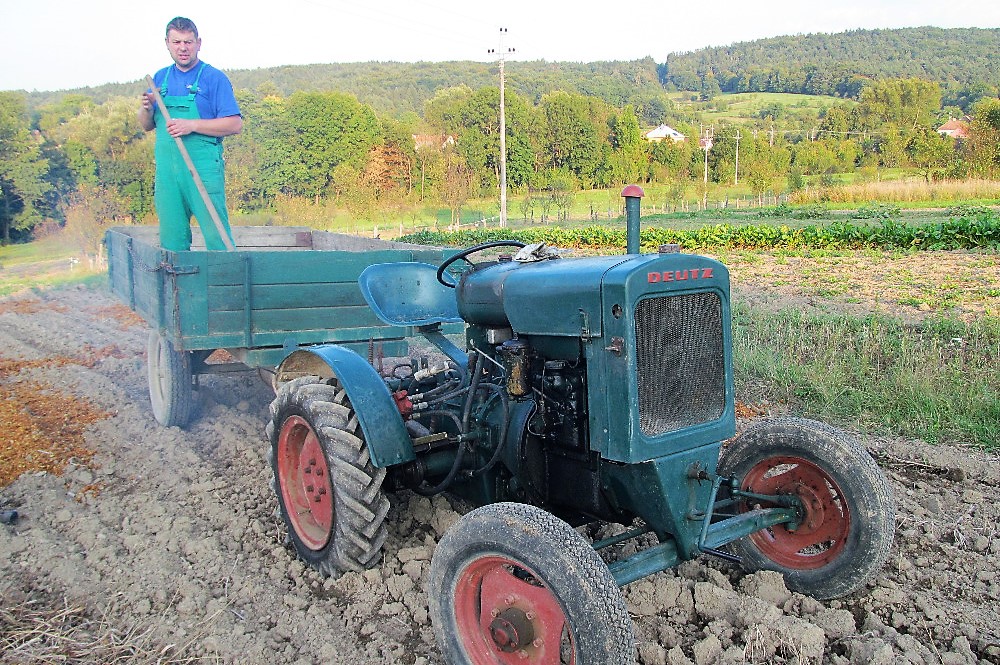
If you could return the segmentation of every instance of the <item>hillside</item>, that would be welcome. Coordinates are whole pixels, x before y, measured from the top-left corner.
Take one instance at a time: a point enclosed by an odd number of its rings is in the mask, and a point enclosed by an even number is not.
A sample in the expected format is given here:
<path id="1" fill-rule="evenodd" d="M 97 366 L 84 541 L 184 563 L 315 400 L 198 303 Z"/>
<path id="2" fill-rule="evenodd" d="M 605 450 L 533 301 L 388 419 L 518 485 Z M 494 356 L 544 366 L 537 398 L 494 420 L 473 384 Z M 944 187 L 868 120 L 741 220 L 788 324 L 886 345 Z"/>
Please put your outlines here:
<path id="1" fill-rule="evenodd" d="M 640 106 L 666 91 L 733 92 L 774 92 L 856 97 L 864 83 L 876 78 L 920 77 L 941 83 L 947 102 L 966 107 L 970 95 L 995 94 L 1000 72 L 1000 29 L 922 27 L 885 30 L 858 30 L 841 33 L 784 36 L 670 55 L 662 65 L 651 59 L 592 63 L 532 61 L 507 63 L 507 88 L 531 101 L 557 89 L 598 97 L 618 107 L 630 102 Z M 466 61 L 409 63 L 377 62 L 302 65 L 229 71 L 236 88 L 252 92 L 271 92 L 287 95 L 298 90 L 336 90 L 350 93 L 379 112 L 398 116 L 409 112 L 422 114 L 424 103 L 440 90 L 464 84 L 474 89 L 497 84 L 496 64 Z M 56 92 L 36 92 L 28 95 L 30 107 L 37 108 L 72 93 L 83 94 L 102 102 L 114 96 L 133 96 L 141 86 L 139 72 L 135 82 Z"/>
<path id="2" fill-rule="evenodd" d="M 955 91 L 984 84 L 994 89 L 1000 76 L 1000 29 L 920 27 L 888 30 L 857 30 L 835 34 L 814 34 L 778 37 L 670 55 L 660 69 L 663 83 L 680 89 L 700 90 L 710 75 L 723 92 L 784 92 L 855 97 L 865 81 L 872 79 L 917 77 L 939 82 L 944 89 Z"/>

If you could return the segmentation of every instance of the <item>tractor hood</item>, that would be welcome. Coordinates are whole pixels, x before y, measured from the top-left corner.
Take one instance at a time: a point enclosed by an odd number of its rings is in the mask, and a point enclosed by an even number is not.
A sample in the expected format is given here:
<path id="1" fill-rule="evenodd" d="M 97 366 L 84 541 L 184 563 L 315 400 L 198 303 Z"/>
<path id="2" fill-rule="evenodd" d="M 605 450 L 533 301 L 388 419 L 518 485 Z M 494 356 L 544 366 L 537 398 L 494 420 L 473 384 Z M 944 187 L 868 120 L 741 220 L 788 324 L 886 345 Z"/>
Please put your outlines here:
<path id="1" fill-rule="evenodd" d="M 511 327 L 515 333 L 578 337 L 582 334 L 600 335 L 601 285 L 605 274 L 614 267 L 634 259 L 626 256 L 558 259 L 524 263 L 508 261 L 483 266 L 463 275 L 457 289 L 458 311 L 468 323 L 494 327 Z"/>
<path id="2" fill-rule="evenodd" d="M 692 288 L 715 288 L 728 290 L 728 273 L 724 266 L 711 259 L 691 254 L 670 253 L 559 259 L 523 263 L 508 261 L 483 265 L 463 274 L 456 291 L 458 311 L 467 323 L 493 327 L 509 327 L 517 334 L 580 337 L 597 337 L 603 334 L 602 300 L 609 298 L 618 303 L 631 302 L 658 293 L 669 293 Z"/>

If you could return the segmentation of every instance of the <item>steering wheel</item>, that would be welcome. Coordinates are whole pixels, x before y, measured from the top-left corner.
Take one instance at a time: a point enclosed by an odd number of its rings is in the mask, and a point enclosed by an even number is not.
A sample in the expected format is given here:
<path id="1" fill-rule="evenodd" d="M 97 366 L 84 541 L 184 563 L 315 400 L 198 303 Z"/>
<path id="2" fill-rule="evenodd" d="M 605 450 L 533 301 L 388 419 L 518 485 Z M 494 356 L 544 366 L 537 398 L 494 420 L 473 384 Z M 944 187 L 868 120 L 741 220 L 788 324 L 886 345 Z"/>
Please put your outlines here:
<path id="1" fill-rule="evenodd" d="M 437 270 L 436 276 L 438 281 L 443 285 L 450 288 L 456 288 L 456 283 L 445 281 L 444 276 L 445 270 L 460 259 L 474 268 L 476 264 L 468 260 L 468 256 L 483 250 L 496 247 L 508 246 L 512 247 L 523 248 L 526 244 L 516 240 L 499 240 L 476 245 L 465 249 L 453 255 L 443 262 Z"/>

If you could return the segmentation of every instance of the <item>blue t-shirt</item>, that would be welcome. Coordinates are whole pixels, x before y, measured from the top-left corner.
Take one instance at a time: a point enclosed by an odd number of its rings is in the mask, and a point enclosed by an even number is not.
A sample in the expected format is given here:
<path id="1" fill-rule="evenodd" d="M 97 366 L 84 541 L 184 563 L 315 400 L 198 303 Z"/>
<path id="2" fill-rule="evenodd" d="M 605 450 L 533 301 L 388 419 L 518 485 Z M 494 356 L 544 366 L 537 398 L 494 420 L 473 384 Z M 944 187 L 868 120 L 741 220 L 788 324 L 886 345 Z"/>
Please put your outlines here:
<path id="1" fill-rule="evenodd" d="M 175 64 L 160 70 L 153 76 L 154 82 L 160 90 L 169 70 L 167 96 L 187 96 L 190 92 L 190 87 L 197 81 L 198 87 L 195 100 L 201 119 L 211 119 L 241 115 L 231 82 L 223 72 L 205 63 L 200 62 L 187 72 L 180 71 Z"/>

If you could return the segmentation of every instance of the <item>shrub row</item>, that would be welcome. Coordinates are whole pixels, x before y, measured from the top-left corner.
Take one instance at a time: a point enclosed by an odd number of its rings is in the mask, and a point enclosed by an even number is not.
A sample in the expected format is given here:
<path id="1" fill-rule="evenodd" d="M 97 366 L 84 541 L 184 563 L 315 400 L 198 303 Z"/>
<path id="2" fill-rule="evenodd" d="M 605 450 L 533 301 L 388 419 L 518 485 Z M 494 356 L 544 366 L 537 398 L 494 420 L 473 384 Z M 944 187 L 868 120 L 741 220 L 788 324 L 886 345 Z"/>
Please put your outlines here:
<path id="1" fill-rule="evenodd" d="M 801 249 L 816 248 L 839 249 L 903 249 L 950 250 L 980 248 L 1000 248 L 1000 221 L 991 213 L 960 217 L 937 223 L 914 225 L 882 218 L 878 224 L 859 225 L 844 221 L 794 228 L 783 225 L 740 225 L 720 224 L 684 231 L 667 228 L 650 227 L 641 229 L 640 242 L 643 251 L 654 251 L 662 244 L 675 243 L 688 250 L 726 249 Z M 528 243 L 542 242 L 557 247 L 599 250 L 623 250 L 626 246 L 626 231 L 623 227 L 592 226 L 570 229 L 551 227 L 516 229 L 493 228 L 452 231 L 424 231 L 400 237 L 401 241 L 431 245 L 467 246 L 503 239 L 513 239 Z"/>

